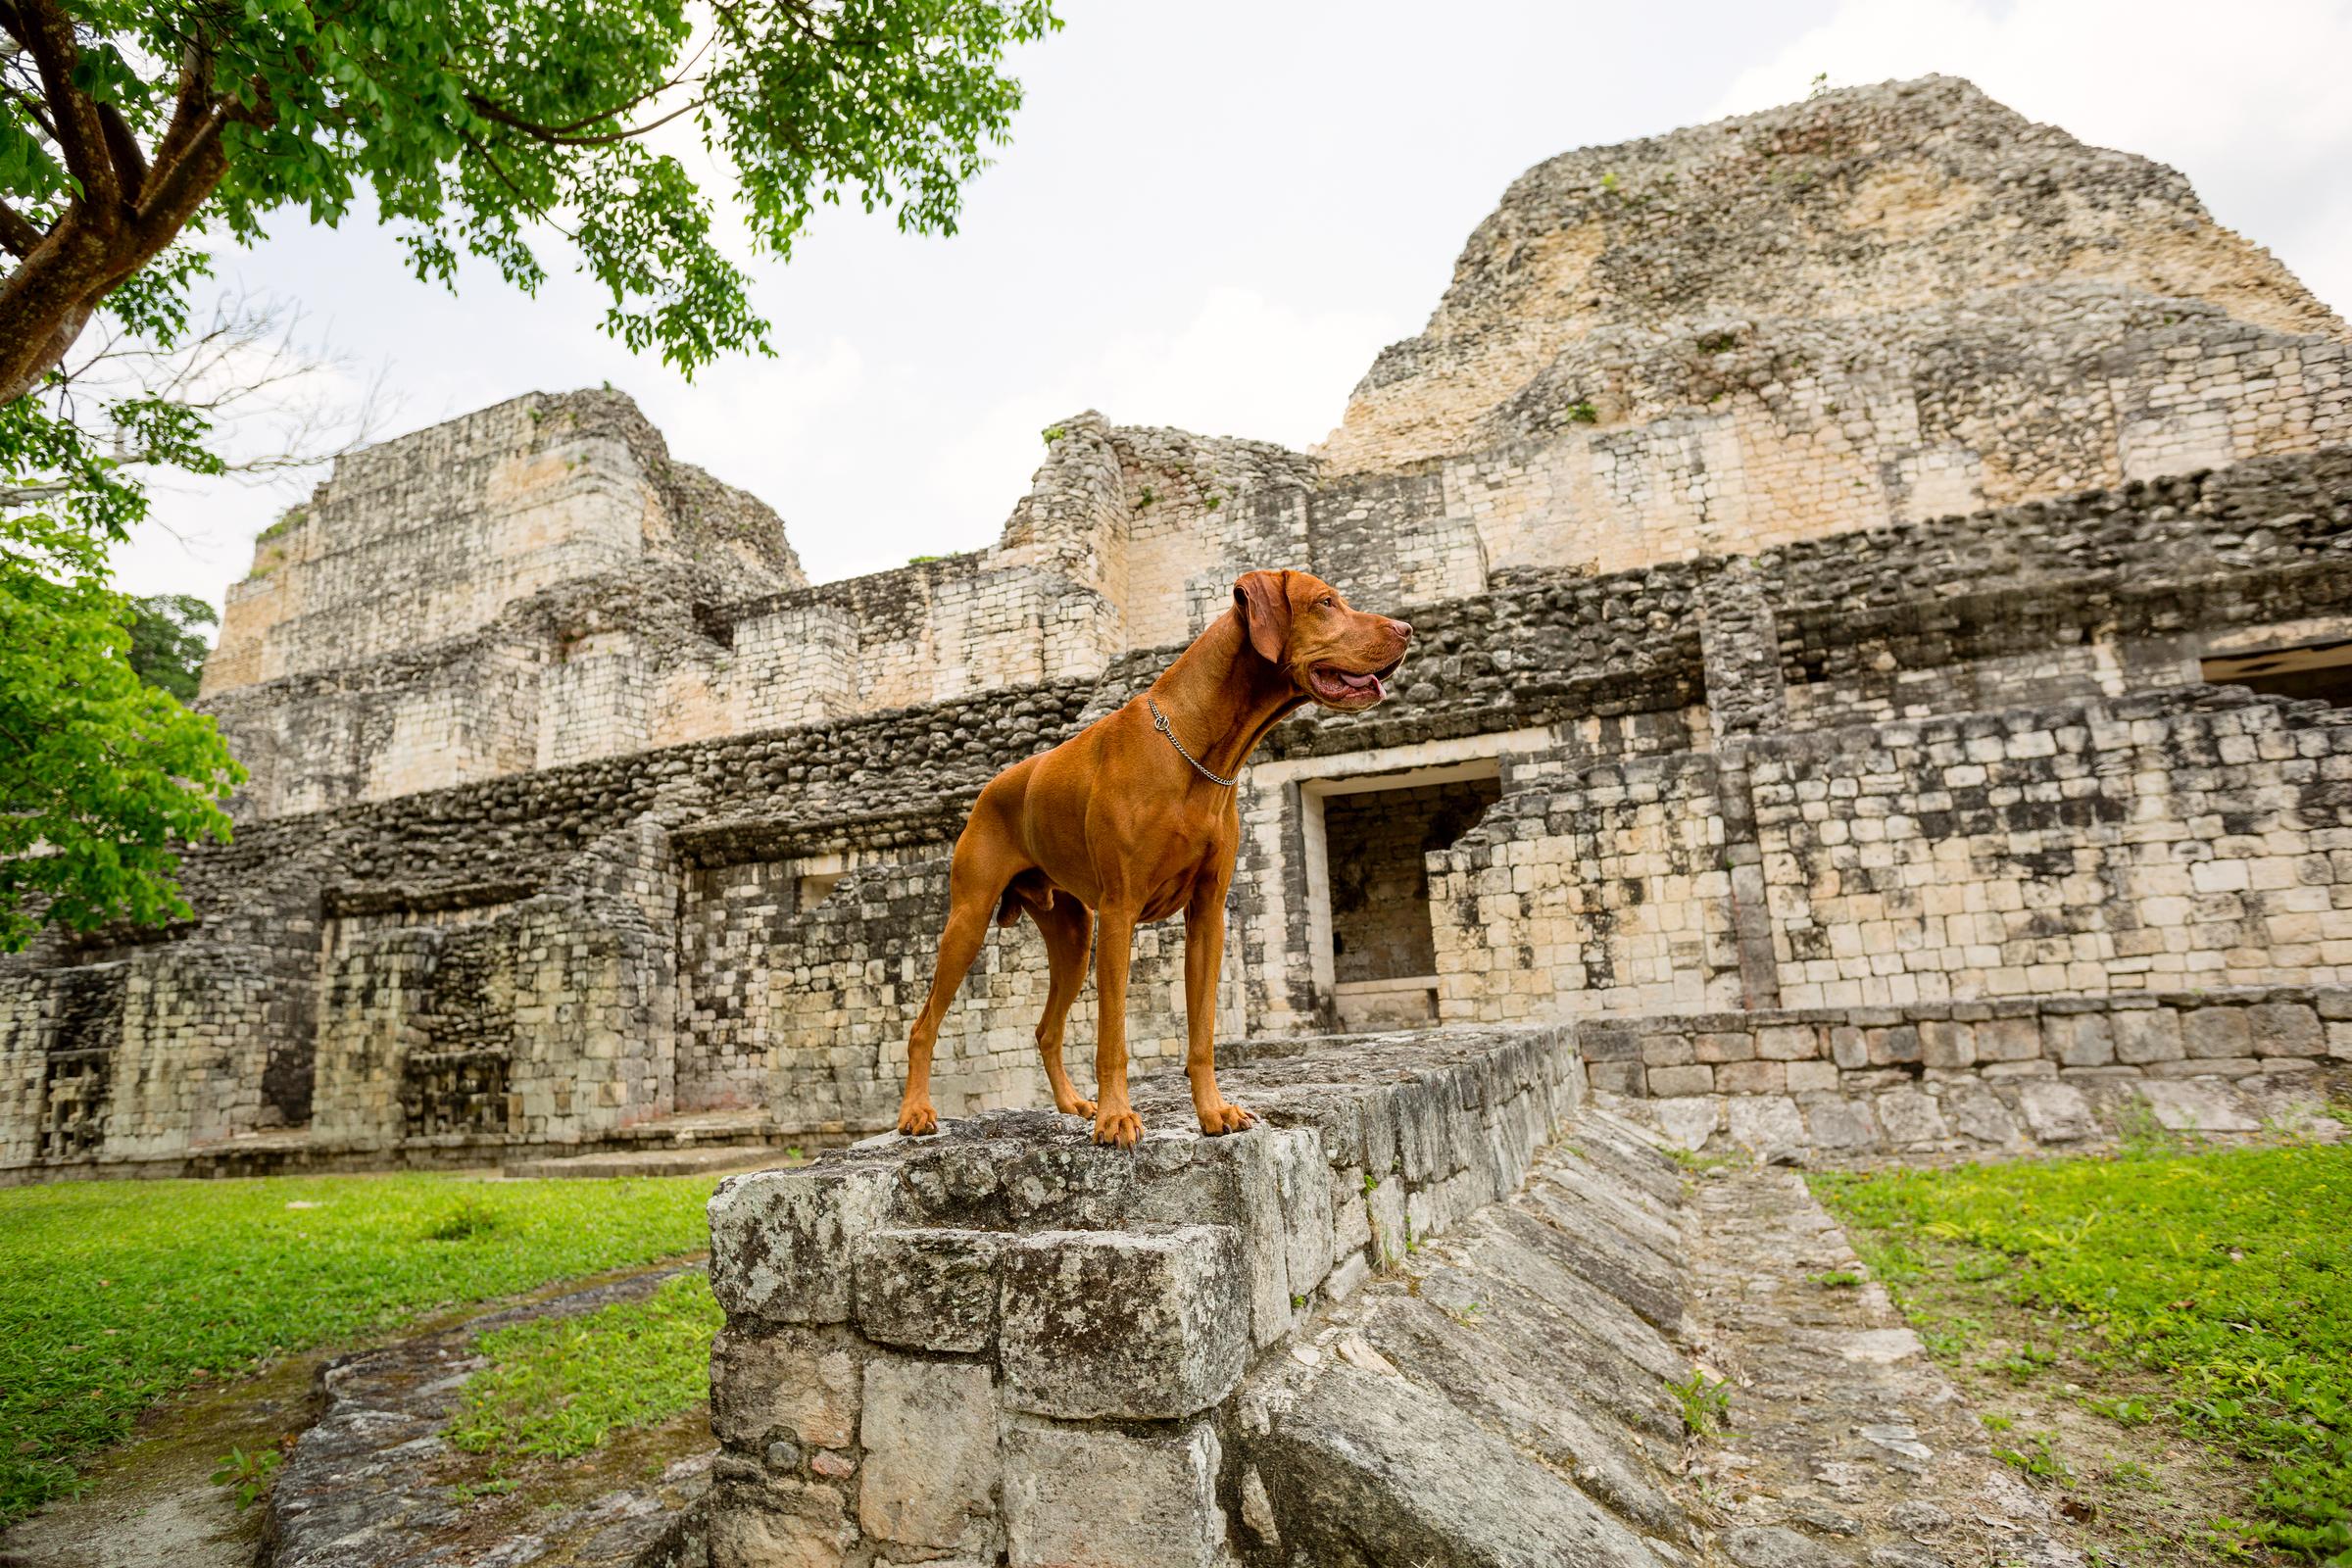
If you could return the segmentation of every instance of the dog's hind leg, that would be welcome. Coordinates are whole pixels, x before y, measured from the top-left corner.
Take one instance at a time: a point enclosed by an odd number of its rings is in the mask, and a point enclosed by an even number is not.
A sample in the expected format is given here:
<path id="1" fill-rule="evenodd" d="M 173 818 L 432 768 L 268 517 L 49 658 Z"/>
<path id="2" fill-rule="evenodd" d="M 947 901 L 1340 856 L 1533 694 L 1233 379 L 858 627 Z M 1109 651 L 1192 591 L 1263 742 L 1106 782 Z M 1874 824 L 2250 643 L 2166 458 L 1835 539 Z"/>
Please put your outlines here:
<path id="1" fill-rule="evenodd" d="M 969 829 L 958 842 L 950 872 L 950 910 L 939 946 L 932 987 L 909 1034 L 907 1076 L 897 1126 L 901 1133 L 918 1135 L 935 1132 L 939 1122 L 927 1090 L 935 1041 L 949 1004 L 982 947 L 1000 896 L 1013 872 L 988 845 L 980 843 Z"/>
<path id="2" fill-rule="evenodd" d="M 1067 1014 L 1083 985 L 1093 926 L 1093 914 L 1068 892 L 1049 892 L 1042 908 L 1036 902 L 1026 905 L 1046 940 L 1051 975 L 1049 995 L 1037 1030 L 1038 1047 L 1057 1111 L 1092 1118 L 1096 1109 L 1095 1102 L 1077 1096 L 1063 1064 L 1063 1034 Z"/>

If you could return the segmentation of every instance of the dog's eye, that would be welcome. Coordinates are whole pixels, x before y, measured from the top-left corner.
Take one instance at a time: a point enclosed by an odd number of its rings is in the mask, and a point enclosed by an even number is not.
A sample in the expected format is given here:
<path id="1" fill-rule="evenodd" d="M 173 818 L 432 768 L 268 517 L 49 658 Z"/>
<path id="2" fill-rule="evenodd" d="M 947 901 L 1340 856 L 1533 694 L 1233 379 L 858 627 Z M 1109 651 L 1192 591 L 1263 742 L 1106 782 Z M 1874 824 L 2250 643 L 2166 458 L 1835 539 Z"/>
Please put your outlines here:
<path id="1" fill-rule="evenodd" d="M 1336 604 L 1335 598 L 1331 596 L 1326 596 L 1320 601 L 1320 605 L 1325 608 L 1334 608 Z"/>

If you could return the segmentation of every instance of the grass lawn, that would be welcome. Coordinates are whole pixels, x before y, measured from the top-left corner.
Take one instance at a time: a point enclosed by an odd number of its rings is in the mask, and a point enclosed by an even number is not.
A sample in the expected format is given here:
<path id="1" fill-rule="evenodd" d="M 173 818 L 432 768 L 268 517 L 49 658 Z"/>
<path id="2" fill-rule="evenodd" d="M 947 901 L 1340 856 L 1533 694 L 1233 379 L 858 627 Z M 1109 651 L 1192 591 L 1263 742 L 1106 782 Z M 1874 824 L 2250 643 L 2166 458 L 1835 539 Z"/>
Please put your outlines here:
<path id="1" fill-rule="evenodd" d="M 475 1347 L 494 1363 L 466 1384 L 449 1441 L 463 1452 L 489 1455 L 494 1471 L 512 1457 L 572 1458 L 600 1446 L 613 1431 L 652 1426 L 707 1398 L 711 1341 L 724 1320 L 704 1274 L 697 1272 L 666 1280 L 645 1300 L 616 1303 L 573 1319 L 552 1319 L 514 1325 L 484 1334 Z"/>
<path id="2" fill-rule="evenodd" d="M 705 1208 L 712 1178 L 484 1182 L 416 1173 L 380 1176 L 68 1184 L 0 1190 L 0 1524 L 73 1489 L 75 1464 L 127 1434 L 146 1405 L 201 1380 L 236 1376 L 276 1354 L 363 1340 L 435 1308 L 498 1298 L 564 1278 L 699 1250 L 707 1244 Z"/>
<path id="3" fill-rule="evenodd" d="M 2251 1559 L 2316 1561 L 2352 1568 L 2352 1149 L 2301 1147 L 2209 1152 L 2136 1151 L 2118 1157 L 1815 1176 L 1815 1192 L 1846 1224 L 1856 1249 L 1984 1412 L 1999 1455 L 2054 1492 L 2061 1513 L 2089 1525 L 2093 1553 L 2106 1563 Z"/>

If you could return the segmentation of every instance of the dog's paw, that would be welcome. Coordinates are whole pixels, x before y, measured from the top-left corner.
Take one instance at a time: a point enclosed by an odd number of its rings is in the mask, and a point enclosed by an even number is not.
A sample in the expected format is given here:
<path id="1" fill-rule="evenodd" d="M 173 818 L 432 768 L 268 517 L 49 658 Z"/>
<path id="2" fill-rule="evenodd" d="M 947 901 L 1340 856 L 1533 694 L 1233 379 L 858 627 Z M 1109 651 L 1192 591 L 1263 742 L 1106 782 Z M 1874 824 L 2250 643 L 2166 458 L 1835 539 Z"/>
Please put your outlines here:
<path id="1" fill-rule="evenodd" d="M 1097 1102 L 1090 1100 L 1074 1099 L 1070 1104 L 1055 1107 L 1062 1113 L 1092 1119 L 1096 1116 Z"/>
<path id="2" fill-rule="evenodd" d="M 896 1128 L 902 1134 L 919 1136 L 937 1133 L 939 1120 L 932 1104 L 927 1102 L 903 1105 Z"/>
<path id="3" fill-rule="evenodd" d="M 1202 1132 L 1207 1136 L 1216 1136 L 1243 1131 L 1256 1124 L 1257 1116 L 1232 1102 L 1220 1102 L 1218 1105 L 1206 1110 L 1196 1109 Z"/>
<path id="4" fill-rule="evenodd" d="M 1139 1142 L 1142 1128 L 1139 1116 L 1129 1108 L 1097 1110 L 1092 1139 L 1097 1145 L 1120 1147 L 1131 1149 Z"/>

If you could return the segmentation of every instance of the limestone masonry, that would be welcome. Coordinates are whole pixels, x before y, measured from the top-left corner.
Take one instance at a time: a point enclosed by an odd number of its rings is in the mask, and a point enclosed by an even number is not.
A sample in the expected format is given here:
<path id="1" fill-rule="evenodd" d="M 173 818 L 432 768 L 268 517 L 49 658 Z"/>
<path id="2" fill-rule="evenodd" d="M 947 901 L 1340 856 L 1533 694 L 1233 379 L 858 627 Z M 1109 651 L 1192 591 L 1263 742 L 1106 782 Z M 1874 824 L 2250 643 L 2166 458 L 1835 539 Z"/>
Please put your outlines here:
<path id="1" fill-rule="evenodd" d="M 2205 1126 L 2277 1114 L 2352 1054 L 2352 353 L 2344 323 L 2264 252 L 2215 224 L 2178 173 L 2026 122 L 1956 79 L 1928 77 L 1552 160 L 1526 174 L 1472 237 L 1426 330 L 1381 354 L 1318 452 L 1068 417 L 992 549 L 811 585 L 768 508 L 681 463 L 620 394 L 532 395 L 362 453 L 260 538 L 205 675 L 203 700 L 249 769 L 235 843 L 187 858 L 188 924 L 45 943 L 0 967 L 0 1177 L 477 1161 L 534 1149 L 852 1138 L 888 1125 L 963 810 L 986 777 L 1127 700 L 1224 605 L 1240 570 L 1299 565 L 1417 627 L 1397 696 L 1360 717 L 1300 715 L 1248 768 L 1219 1038 L 1261 1043 L 1378 1028 L 1442 1054 L 1454 1032 L 1527 1025 L 1609 1104 L 1686 1141 L 1899 1152 L 2063 1145 L 2130 1102 Z M 1043 944 L 1028 925 L 994 934 L 942 1033 L 935 1094 L 944 1115 L 1045 1102 L 1031 1037 L 1047 987 Z M 1146 1420 L 1132 1463 L 1177 1478 L 1214 1467 L 1232 1355 L 1210 1345 L 1167 1410 L 1074 1412 L 1051 1366 L 1021 1372 L 1010 1322 L 977 1324 L 1006 1381 L 970 1398 L 1009 1414 L 1028 1474 L 1056 1473 L 1055 1420 Z M 993 1478 L 990 1510 L 859 1518 L 863 1538 L 988 1554 L 1054 1513 L 1053 1495 Z M 1207 1208 L 1177 1208 L 1101 1266 L 1167 1281 L 1171 1333 L 1223 1272 Z M 1146 1072 L 1182 1054 L 1180 931 L 1139 937 L 1130 1041 Z M 929 1419 L 869 1369 L 864 1423 Z M 925 1219 L 883 1232 L 952 1285 Z M 858 1322 L 867 1362 L 911 1331 Z M 969 1243 L 1015 1270 L 1033 1240 Z M 1070 1051 L 1089 1058 L 1093 1007 L 1079 1007 Z"/>

